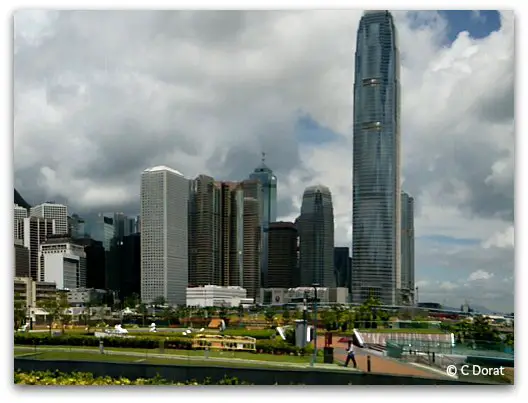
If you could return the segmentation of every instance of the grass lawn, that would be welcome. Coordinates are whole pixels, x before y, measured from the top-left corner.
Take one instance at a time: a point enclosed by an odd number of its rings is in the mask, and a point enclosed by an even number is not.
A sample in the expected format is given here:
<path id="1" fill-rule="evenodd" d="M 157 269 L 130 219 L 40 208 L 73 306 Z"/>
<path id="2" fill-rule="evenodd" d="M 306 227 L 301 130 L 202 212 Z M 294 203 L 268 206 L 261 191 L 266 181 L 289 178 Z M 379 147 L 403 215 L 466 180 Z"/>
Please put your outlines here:
<path id="1" fill-rule="evenodd" d="M 296 363 L 301 364 L 311 362 L 311 356 L 296 356 L 284 355 L 262 354 L 248 352 L 232 351 L 216 351 L 214 350 L 209 352 L 209 357 L 244 360 Z M 33 346 L 15 346 L 15 353 L 25 354 L 36 351 L 37 352 L 46 350 L 46 348 L 56 348 L 69 349 L 65 353 L 70 354 L 69 351 L 76 354 L 75 350 L 84 349 L 93 350 L 95 353 L 99 351 L 98 347 L 68 346 L 37 346 L 36 350 Z M 132 352 L 144 354 L 146 358 L 150 355 L 160 354 L 158 349 L 119 348 L 119 347 L 107 347 L 104 351 L 119 352 Z M 205 352 L 202 350 L 183 350 L 165 349 L 164 354 L 176 356 L 205 357 Z M 323 357 L 319 356 L 317 362 L 323 362 Z"/>
<path id="2" fill-rule="evenodd" d="M 231 361 L 229 357 L 225 357 L 226 361 L 220 360 L 209 360 L 205 358 L 201 359 L 197 358 L 191 360 L 184 358 L 174 358 L 148 357 L 113 354 L 99 354 L 97 350 L 90 352 L 48 351 L 41 350 L 32 356 L 27 350 L 25 351 L 15 351 L 15 357 L 43 360 L 68 360 L 91 361 L 124 362 L 137 362 L 168 365 L 202 365 L 206 364 L 209 366 L 225 366 L 228 362 L 230 367 L 251 367 L 255 368 L 270 367 L 283 367 L 280 362 L 266 361 L 261 362 L 247 361 L 242 360 L 238 361 Z M 310 361 L 291 363 L 291 364 L 308 365 Z"/>

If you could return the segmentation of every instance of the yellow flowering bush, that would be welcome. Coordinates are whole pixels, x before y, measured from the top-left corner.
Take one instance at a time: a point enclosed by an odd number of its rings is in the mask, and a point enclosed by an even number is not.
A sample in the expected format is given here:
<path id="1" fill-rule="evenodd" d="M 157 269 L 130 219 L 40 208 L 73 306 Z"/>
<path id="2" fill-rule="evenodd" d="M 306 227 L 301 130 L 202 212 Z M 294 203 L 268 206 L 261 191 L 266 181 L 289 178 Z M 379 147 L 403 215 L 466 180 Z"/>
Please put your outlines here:
<path id="1" fill-rule="evenodd" d="M 113 378 L 108 376 L 102 377 L 96 377 L 91 373 L 76 372 L 72 373 L 64 373 L 57 371 L 36 371 L 30 372 L 16 371 L 14 375 L 14 383 L 22 385 L 57 385 L 61 386 L 76 385 L 88 386 L 131 385 L 174 385 L 178 386 L 191 385 L 242 385 L 247 383 L 241 382 L 234 378 L 225 378 L 218 382 L 214 383 L 207 379 L 201 382 L 193 380 L 185 382 L 174 382 L 163 379 L 158 376 L 146 379 L 140 378 L 133 380 L 121 377 L 119 378 Z"/>

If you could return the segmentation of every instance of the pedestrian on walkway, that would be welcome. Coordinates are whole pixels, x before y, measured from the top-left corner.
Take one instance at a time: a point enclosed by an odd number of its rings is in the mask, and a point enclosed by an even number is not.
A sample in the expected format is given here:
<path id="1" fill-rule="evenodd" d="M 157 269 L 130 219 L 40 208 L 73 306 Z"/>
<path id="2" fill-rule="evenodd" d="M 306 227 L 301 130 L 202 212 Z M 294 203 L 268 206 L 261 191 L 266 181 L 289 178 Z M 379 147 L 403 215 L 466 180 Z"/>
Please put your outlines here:
<path id="1" fill-rule="evenodd" d="M 355 357 L 354 347 L 352 341 L 349 340 L 348 342 L 347 355 L 346 360 L 344 366 L 347 367 L 350 360 L 352 360 L 353 364 L 354 364 L 354 368 L 357 368 L 357 363 Z"/>

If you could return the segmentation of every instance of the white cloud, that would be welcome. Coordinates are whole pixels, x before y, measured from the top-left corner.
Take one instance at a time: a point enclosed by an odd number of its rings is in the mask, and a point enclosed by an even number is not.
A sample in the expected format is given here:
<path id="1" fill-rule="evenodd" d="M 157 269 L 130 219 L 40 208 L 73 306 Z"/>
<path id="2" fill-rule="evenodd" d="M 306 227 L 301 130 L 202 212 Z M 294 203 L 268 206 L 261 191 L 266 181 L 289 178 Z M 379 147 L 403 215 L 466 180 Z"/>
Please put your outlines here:
<path id="1" fill-rule="evenodd" d="M 505 230 L 496 232 L 489 238 L 483 243 L 483 247 L 486 248 L 494 247 L 501 248 L 514 249 L 514 226 L 508 226 Z"/>
<path id="2" fill-rule="evenodd" d="M 488 280 L 495 276 L 494 275 L 494 274 L 482 270 L 478 270 L 470 274 L 467 281 L 473 282 L 472 281 Z"/>

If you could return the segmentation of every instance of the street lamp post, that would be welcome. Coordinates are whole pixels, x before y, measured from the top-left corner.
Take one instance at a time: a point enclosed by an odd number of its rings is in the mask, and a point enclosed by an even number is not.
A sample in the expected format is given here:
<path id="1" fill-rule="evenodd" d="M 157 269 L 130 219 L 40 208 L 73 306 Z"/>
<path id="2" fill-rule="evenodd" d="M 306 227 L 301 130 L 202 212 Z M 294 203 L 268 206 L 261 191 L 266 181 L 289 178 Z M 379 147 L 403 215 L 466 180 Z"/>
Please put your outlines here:
<path id="1" fill-rule="evenodd" d="M 317 292 L 317 288 L 320 284 L 315 283 L 311 285 L 314 289 L 314 350 L 313 354 L 312 365 L 315 365 L 317 358 L 317 297 L 318 299 Z"/>

